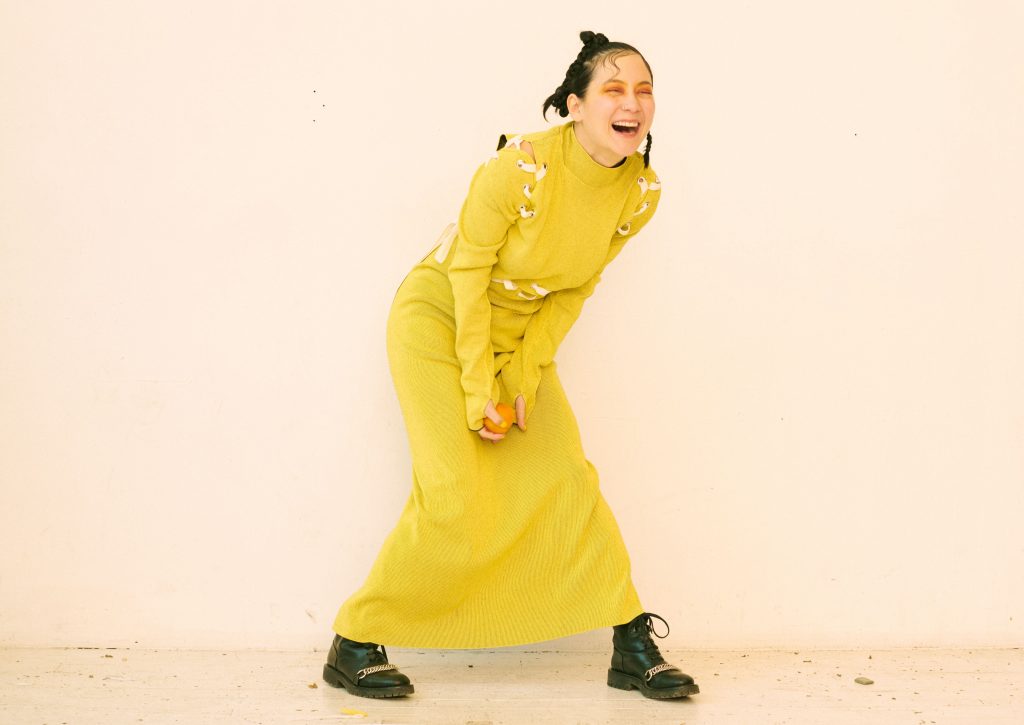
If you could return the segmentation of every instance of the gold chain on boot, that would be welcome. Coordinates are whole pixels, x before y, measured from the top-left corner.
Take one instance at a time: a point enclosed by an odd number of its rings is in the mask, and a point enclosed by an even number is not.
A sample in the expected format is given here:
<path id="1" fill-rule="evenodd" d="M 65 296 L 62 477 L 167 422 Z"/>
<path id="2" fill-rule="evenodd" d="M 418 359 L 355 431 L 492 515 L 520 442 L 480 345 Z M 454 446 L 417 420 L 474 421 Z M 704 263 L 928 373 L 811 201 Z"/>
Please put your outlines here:
<path id="1" fill-rule="evenodd" d="M 667 663 L 663 663 L 651 668 L 646 671 L 644 676 L 646 681 L 650 681 L 655 674 L 662 671 L 670 669 L 676 669 L 674 665 Z"/>
<path id="2" fill-rule="evenodd" d="M 369 674 L 381 671 L 398 669 L 397 665 L 389 663 L 377 665 L 361 669 L 357 672 L 357 681 Z"/>
<path id="3" fill-rule="evenodd" d="M 380 646 L 386 663 L 363 668 L 357 671 L 357 682 L 367 675 L 377 672 L 391 670 L 395 670 L 399 669 L 397 665 L 387 662 L 388 657 L 384 646 L 371 643 L 364 643 L 373 647 L 369 651 L 374 655 L 380 655 L 376 648 Z"/>

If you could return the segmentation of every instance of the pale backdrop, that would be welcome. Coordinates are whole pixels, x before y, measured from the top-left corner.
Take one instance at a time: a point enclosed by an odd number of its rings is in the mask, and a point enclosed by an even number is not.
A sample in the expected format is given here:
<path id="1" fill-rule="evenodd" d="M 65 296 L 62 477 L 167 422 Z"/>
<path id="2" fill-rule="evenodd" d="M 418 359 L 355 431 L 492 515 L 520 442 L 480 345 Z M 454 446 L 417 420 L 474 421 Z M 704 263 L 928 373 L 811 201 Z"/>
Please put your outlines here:
<path id="1" fill-rule="evenodd" d="M 394 291 L 460 207 L 471 176 L 503 133 L 544 129 L 539 109 L 579 50 L 578 31 L 592 29 L 641 47 L 655 70 L 657 106 L 652 161 L 664 184 L 659 214 L 613 265 L 559 354 L 560 370 L 604 491 L 624 533 L 644 607 L 670 621 L 669 647 L 1024 645 L 1024 327 L 1022 5 L 1012 2 L 796 2 L 515 3 L 482 10 L 478 3 L 210 2 L 121 2 L 25 2 L 0 4 L 0 477 L 0 645 L 325 648 L 337 606 L 360 584 L 410 491 L 410 460 L 385 358 L 384 325 Z M 611 632 L 597 630 L 554 643 L 566 647 L 608 647 Z"/>

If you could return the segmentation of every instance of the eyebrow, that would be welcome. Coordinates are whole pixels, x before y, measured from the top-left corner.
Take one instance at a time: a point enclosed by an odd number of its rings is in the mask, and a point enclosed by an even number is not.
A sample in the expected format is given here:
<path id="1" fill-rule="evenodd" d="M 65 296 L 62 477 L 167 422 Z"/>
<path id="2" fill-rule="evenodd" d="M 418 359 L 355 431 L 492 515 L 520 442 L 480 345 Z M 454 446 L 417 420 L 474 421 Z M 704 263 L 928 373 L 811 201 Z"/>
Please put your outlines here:
<path id="1" fill-rule="evenodd" d="M 621 83 L 625 84 L 625 81 L 617 78 L 612 78 L 602 84 L 607 85 L 611 83 Z M 644 80 L 637 83 L 636 85 L 654 85 L 651 81 Z"/>

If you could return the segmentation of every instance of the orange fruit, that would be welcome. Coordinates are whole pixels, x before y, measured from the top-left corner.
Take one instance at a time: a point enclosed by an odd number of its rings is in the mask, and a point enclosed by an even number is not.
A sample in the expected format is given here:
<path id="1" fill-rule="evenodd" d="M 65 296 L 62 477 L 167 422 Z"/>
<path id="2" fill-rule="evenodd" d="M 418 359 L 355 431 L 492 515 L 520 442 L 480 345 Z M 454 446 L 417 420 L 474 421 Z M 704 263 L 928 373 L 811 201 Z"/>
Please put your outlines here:
<path id="1" fill-rule="evenodd" d="M 513 407 L 504 403 L 499 403 L 495 406 L 497 412 L 503 419 L 503 425 L 497 424 L 485 415 L 483 422 L 485 427 L 488 430 L 495 433 L 506 433 L 511 427 L 515 420 L 516 413 Z"/>

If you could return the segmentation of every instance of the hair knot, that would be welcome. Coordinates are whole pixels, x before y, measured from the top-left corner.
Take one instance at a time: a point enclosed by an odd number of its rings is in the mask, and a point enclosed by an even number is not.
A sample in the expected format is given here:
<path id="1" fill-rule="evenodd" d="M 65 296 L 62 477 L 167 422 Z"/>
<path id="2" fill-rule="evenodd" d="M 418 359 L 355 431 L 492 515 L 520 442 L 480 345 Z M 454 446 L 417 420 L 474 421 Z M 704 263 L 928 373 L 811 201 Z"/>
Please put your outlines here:
<path id="1" fill-rule="evenodd" d="M 610 42 L 605 35 L 601 33 L 595 33 L 591 31 L 583 31 L 579 34 L 581 40 L 587 48 L 594 47 L 599 47 Z"/>

